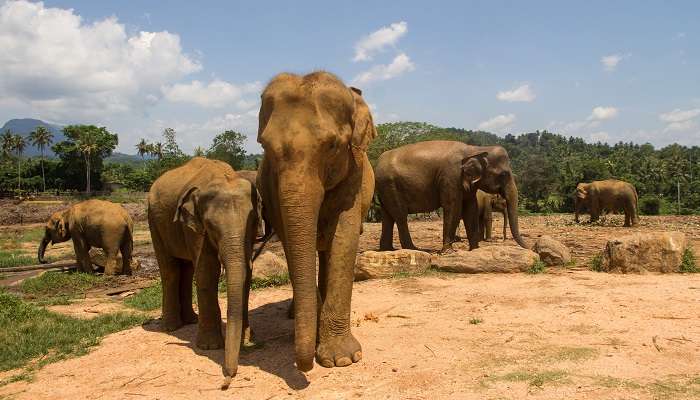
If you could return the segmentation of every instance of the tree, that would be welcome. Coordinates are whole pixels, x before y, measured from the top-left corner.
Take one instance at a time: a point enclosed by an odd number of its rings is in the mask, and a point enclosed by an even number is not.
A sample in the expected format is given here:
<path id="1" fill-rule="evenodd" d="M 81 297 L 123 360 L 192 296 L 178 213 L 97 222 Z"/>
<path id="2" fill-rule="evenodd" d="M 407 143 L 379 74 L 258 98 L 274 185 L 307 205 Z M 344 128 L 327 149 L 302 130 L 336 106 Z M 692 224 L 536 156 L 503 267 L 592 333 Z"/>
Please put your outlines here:
<path id="1" fill-rule="evenodd" d="M 2 152 L 3 158 L 7 158 L 11 156 L 13 151 L 14 139 L 14 135 L 8 128 L 0 137 L 0 145 Z"/>
<path id="2" fill-rule="evenodd" d="M 26 147 L 26 140 L 20 135 L 14 135 L 12 142 L 12 147 L 17 157 L 18 169 L 18 191 L 22 192 L 21 191 L 21 157 Z"/>
<path id="3" fill-rule="evenodd" d="M 232 166 L 234 170 L 241 170 L 246 160 L 246 153 L 243 147 L 246 136 L 238 132 L 228 130 L 214 137 L 211 147 L 206 152 L 206 157 L 226 162 Z"/>
<path id="4" fill-rule="evenodd" d="M 137 145 L 136 144 L 137 152 L 142 158 L 143 159 L 145 159 L 145 154 L 149 154 L 149 146 L 150 146 L 144 138 L 143 137 Z"/>
<path id="5" fill-rule="evenodd" d="M 204 157 L 205 155 L 206 150 L 202 147 L 200 146 L 196 146 L 198 147 L 195 147 L 193 152 L 193 156 L 198 157 Z"/>
<path id="6" fill-rule="evenodd" d="M 185 155 L 180 148 L 176 141 L 176 131 L 172 128 L 165 128 L 163 133 L 164 139 L 164 143 L 162 147 L 163 158 L 181 158 Z"/>
<path id="7" fill-rule="evenodd" d="M 44 193 L 46 190 L 46 184 L 44 168 L 44 163 L 45 155 L 44 153 L 46 146 L 50 145 L 53 141 L 54 136 L 49 130 L 42 126 L 37 126 L 35 130 L 31 132 L 29 137 L 31 141 L 33 146 L 37 147 L 40 151 L 41 155 L 42 186 Z"/>
<path id="8" fill-rule="evenodd" d="M 149 153 L 153 156 L 157 157 L 158 160 L 162 160 L 164 154 L 163 150 L 163 146 L 161 142 L 157 142 L 149 145 Z"/>
<path id="9" fill-rule="evenodd" d="M 111 155 L 118 143 L 118 136 L 109 132 L 105 127 L 99 127 L 92 125 L 72 125 L 64 128 L 63 131 L 67 140 L 54 145 L 52 149 L 61 159 L 66 176 L 66 182 L 73 182 L 81 180 L 76 174 L 79 167 L 84 167 L 86 183 L 85 187 L 87 192 L 91 192 L 93 180 L 101 181 L 103 159 Z"/>

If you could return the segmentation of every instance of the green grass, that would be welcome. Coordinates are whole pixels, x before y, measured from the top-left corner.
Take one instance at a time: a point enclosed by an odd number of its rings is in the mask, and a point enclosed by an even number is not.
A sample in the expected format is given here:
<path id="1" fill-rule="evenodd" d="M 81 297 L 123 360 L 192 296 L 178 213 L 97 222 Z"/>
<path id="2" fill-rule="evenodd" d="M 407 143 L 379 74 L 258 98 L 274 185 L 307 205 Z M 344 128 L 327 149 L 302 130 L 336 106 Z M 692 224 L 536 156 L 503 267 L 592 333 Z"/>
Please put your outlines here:
<path id="1" fill-rule="evenodd" d="M 0 371 L 6 371 L 18 368 L 26 367 L 26 371 L 2 381 L 2 385 L 14 380 L 25 379 L 27 373 L 48 363 L 54 362 L 70 356 L 75 356 L 87 353 L 91 347 L 97 345 L 105 335 L 141 324 L 146 320 L 145 316 L 135 314 L 119 313 L 98 316 L 93 319 L 78 319 L 55 313 L 27 302 L 14 295 L 0 290 L 0 326 L 4 327 L 0 331 Z"/>
<path id="2" fill-rule="evenodd" d="M 5 268 L 21 266 L 37 264 L 38 262 L 36 257 L 29 256 L 19 251 L 13 250 L 0 250 L 0 268 Z"/>
<path id="3" fill-rule="evenodd" d="M 693 250 L 690 248 L 686 248 L 682 256 L 682 261 L 680 267 L 680 272 L 685 273 L 696 273 L 700 272 L 697 266 Z"/>
<path id="4" fill-rule="evenodd" d="M 124 304 L 132 308 L 143 311 L 150 311 L 160 309 L 162 305 L 162 286 L 159 280 L 158 283 L 152 286 L 143 289 L 124 300 Z"/>
<path id="5" fill-rule="evenodd" d="M 29 298 L 39 300 L 49 300 L 62 297 L 72 298 L 84 295 L 85 292 L 103 283 L 105 279 L 104 277 L 86 273 L 78 272 L 70 273 L 49 271 L 37 277 L 28 279 L 21 283 L 21 291 Z"/>
<path id="6" fill-rule="evenodd" d="M 541 371 L 533 371 L 519 370 L 494 378 L 497 380 L 512 382 L 526 382 L 531 386 L 541 387 L 547 383 L 552 383 L 562 381 L 568 376 L 567 372 L 559 370 Z"/>
<path id="7" fill-rule="evenodd" d="M 599 254 L 595 256 L 590 260 L 590 268 L 592 271 L 599 272 L 604 272 L 603 265 L 603 259 L 602 255 Z"/>
<path id="8" fill-rule="evenodd" d="M 542 261 L 538 259 L 534 259 L 532 264 L 526 272 L 526 273 L 531 274 L 540 274 L 546 271 L 546 264 Z"/>
<path id="9" fill-rule="evenodd" d="M 600 352 L 595 348 L 583 347 L 561 347 L 556 350 L 550 357 L 547 357 L 552 361 L 567 361 L 578 362 L 596 358 Z"/>
<path id="10" fill-rule="evenodd" d="M 469 321 L 470 324 L 475 325 L 481 324 L 484 321 L 480 318 L 476 317 L 477 318 L 471 318 Z"/>

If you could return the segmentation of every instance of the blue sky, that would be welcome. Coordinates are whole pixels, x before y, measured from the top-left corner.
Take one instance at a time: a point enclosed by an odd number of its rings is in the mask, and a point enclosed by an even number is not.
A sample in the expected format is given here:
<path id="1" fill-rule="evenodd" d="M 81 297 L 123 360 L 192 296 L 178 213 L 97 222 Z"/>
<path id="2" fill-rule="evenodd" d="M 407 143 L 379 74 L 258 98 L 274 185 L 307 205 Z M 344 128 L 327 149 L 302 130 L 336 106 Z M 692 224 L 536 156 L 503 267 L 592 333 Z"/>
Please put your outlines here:
<path id="1" fill-rule="evenodd" d="M 606 2 L 341 2 L 168 2 L 166 6 L 154 2 L 132 1 L 47 1 L 43 3 L 0 2 L 0 41 L 7 50 L 0 55 L 0 121 L 15 117 L 34 117 L 61 123 L 90 122 L 104 125 L 120 135 L 120 150 L 131 153 L 140 137 L 158 140 L 163 127 L 175 127 L 185 150 L 209 145 L 213 136 L 224 129 L 236 129 L 248 135 L 247 150 L 259 151 L 255 142 L 259 93 L 266 82 L 279 71 L 304 72 L 322 68 L 338 74 L 347 83 L 361 88 L 378 122 L 405 120 L 512 134 L 544 129 L 589 140 L 650 142 L 658 147 L 674 142 L 690 145 L 700 145 L 700 3 L 691 1 L 670 3 L 626 1 Z"/>

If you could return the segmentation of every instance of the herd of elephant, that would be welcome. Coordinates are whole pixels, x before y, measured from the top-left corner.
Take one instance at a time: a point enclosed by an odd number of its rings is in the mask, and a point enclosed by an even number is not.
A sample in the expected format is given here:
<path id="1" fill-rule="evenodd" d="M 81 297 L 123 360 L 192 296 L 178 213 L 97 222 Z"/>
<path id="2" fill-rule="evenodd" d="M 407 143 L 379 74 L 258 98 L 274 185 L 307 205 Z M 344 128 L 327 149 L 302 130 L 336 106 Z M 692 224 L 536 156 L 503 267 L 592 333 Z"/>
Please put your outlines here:
<path id="1" fill-rule="evenodd" d="M 300 371 L 310 371 L 315 360 L 324 367 L 347 366 L 362 359 L 362 347 L 351 332 L 350 312 L 354 265 L 363 222 L 375 191 L 381 202 L 382 219 L 381 250 L 393 250 L 393 227 L 396 223 L 402 248 L 415 248 L 408 229 L 407 215 L 443 209 L 443 251 L 451 251 L 460 219 L 464 221 L 470 250 L 478 247 L 478 242 L 491 237 L 491 211 L 501 211 L 504 216 L 504 237 L 508 220 L 513 239 L 522 247 L 528 247 L 520 234 L 518 219 L 518 192 L 507 152 L 501 146 L 473 146 L 451 141 L 431 141 L 407 145 L 383 153 L 373 169 L 365 152 L 376 133 L 370 110 L 359 89 L 347 86 L 329 72 L 315 72 L 304 76 L 282 73 L 272 79 L 261 94 L 258 139 L 265 153 L 257 172 L 235 171 L 226 163 L 197 157 L 157 178 L 148 194 L 148 221 L 163 288 L 162 325 L 168 332 L 197 321 L 196 345 L 203 349 L 225 348 L 224 373 L 231 378 L 237 372 L 240 344 L 252 340 L 247 314 L 254 243 L 266 240 L 275 232 L 283 245 L 292 284 L 296 364 Z M 43 263 L 46 245 L 72 239 L 80 269 L 92 272 L 88 252 L 91 246 L 103 248 L 108 259 L 104 274 L 129 273 L 132 244 L 133 223 L 122 206 L 99 200 L 88 200 L 51 216 L 38 253 Z M 618 181 L 602 181 L 578 185 L 576 195 L 576 221 L 583 207 L 587 207 L 594 221 L 603 210 L 625 210 L 627 225 L 637 224 L 637 193 L 631 185 Z M 228 323 L 223 331 L 217 291 L 221 270 L 225 271 Z M 192 308 L 192 280 L 195 278 L 199 316 Z M 116 252 L 122 253 L 122 266 L 116 264 Z"/>

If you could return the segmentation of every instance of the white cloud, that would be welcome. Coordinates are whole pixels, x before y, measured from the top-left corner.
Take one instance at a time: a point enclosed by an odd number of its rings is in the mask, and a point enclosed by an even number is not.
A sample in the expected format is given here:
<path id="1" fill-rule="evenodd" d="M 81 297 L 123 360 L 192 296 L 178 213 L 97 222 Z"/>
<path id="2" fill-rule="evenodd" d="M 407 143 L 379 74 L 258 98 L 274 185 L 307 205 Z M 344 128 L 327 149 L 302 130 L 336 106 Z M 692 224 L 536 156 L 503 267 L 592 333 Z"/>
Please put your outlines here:
<path id="1" fill-rule="evenodd" d="M 515 122 L 516 118 L 515 114 L 502 114 L 482 122 L 478 126 L 479 130 L 495 132 L 500 133 L 505 129 L 509 127 Z"/>
<path id="2" fill-rule="evenodd" d="M 497 95 L 497 99 L 502 101 L 513 102 L 530 102 L 534 100 L 536 96 L 532 90 L 529 84 L 524 84 L 512 90 L 499 92 Z"/>
<path id="3" fill-rule="evenodd" d="M 355 46 L 355 55 L 352 61 L 366 61 L 371 60 L 374 54 L 383 50 L 387 47 L 395 45 L 401 37 L 407 33 L 407 23 L 403 21 L 394 23 L 387 27 L 383 27 L 360 40 Z"/>
<path id="4" fill-rule="evenodd" d="M 695 108 L 687 110 L 675 109 L 669 112 L 663 113 L 659 115 L 659 119 L 669 124 L 664 128 L 664 132 L 677 131 L 679 132 L 688 131 L 696 127 L 697 123 L 694 119 L 700 115 L 700 108 Z"/>
<path id="5" fill-rule="evenodd" d="M 250 102 L 243 99 L 244 95 L 257 93 L 261 90 L 262 86 L 260 82 L 253 82 L 238 86 L 218 79 L 206 84 L 195 80 L 187 84 L 177 84 L 170 86 L 166 86 L 162 88 L 164 96 L 168 101 L 175 102 L 196 104 L 203 107 L 223 107 L 228 105 L 235 104 L 241 108 L 249 108 Z"/>
<path id="6" fill-rule="evenodd" d="M 601 57 L 600 61 L 606 71 L 611 71 L 609 72 L 615 71 L 619 63 L 624 59 L 629 57 L 629 54 L 624 55 L 622 54 L 612 54 L 605 56 Z"/>
<path id="7" fill-rule="evenodd" d="M 619 114 L 619 110 L 614 107 L 608 107 L 598 106 L 593 109 L 591 114 L 588 118 L 588 121 L 600 121 L 607 120 L 615 118 Z"/>
<path id="8" fill-rule="evenodd" d="M 601 131 L 600 132 L 592 133 L 589 136 L 592 142 L 607 142 L 609 139 L 609 135 L 607 132 Z"/>
<path id="9" fill-rule="evenodd" d="M 403 53 L 401 53 L 393 59 L 391 63 L 387 65 L 376 65 L 354 78 L 353 82 L 356 84 L 366 84 L 375 81 L 379 81 L 391 79 L 401 75 L 406 72 L 414 70 L 415 66 L 407 55 Z"/>
<path id="10" fill-rule="evenodd" d="M 167 32 L 140 32 L 128 35 L 125 26 L 112 17 L 87 24 L 72 9 L 50 8 L 40 2 L 12 1 L 0 4 L 0 91 L 4 97 L 15 98 L 41 117 L 57 119 L 104 118 L 112 114 L 139 110 L 157 100 L 161 86 L 169 84 L 201 69 L 200 63 L 183 53 L 178 35 Z"/>

